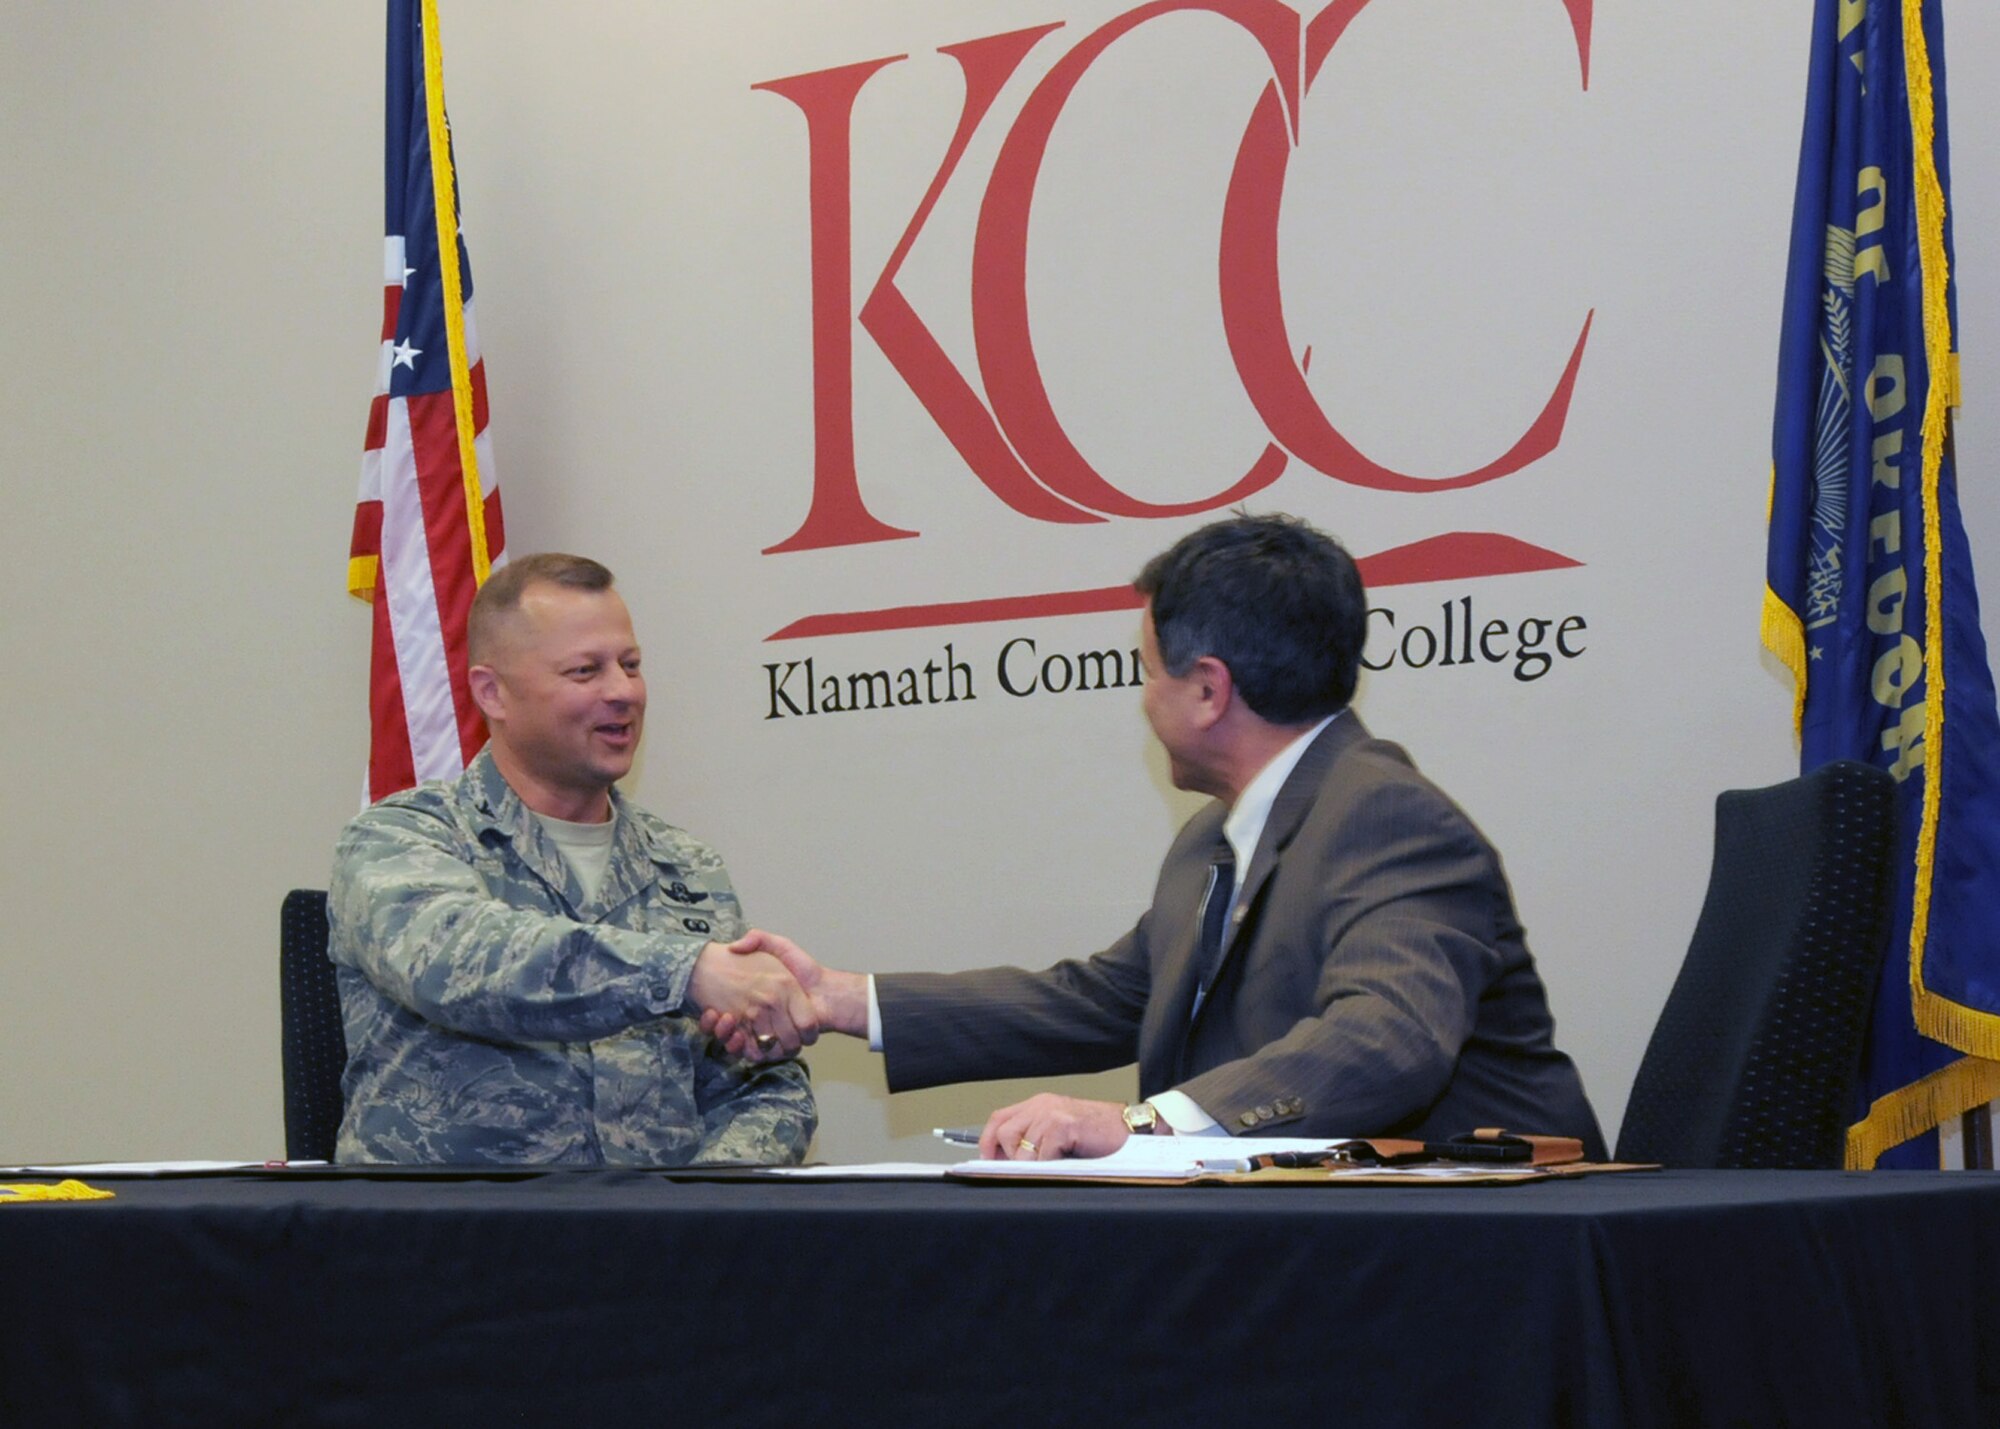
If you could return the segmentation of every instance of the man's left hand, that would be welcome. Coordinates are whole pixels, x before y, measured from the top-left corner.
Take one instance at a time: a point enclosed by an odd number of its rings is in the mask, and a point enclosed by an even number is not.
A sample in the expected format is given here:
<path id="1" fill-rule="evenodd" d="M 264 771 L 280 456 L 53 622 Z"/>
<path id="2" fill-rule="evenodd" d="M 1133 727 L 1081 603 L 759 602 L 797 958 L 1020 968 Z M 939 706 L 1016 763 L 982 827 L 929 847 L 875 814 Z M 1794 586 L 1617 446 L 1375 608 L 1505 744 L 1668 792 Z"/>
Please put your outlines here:
<path id="1" fill-rule="evenodd" d="M 1087 1100 L 1045 1093 L 993 1113 L 982 1132 L 979 1147 L 981 1159 L 1050 1160 L 1065 1157 L 1094 1157 L 1108 1155 L 1123 1145 L 1130 1134 L 1124 1120 L 1122 1103 Z"/>

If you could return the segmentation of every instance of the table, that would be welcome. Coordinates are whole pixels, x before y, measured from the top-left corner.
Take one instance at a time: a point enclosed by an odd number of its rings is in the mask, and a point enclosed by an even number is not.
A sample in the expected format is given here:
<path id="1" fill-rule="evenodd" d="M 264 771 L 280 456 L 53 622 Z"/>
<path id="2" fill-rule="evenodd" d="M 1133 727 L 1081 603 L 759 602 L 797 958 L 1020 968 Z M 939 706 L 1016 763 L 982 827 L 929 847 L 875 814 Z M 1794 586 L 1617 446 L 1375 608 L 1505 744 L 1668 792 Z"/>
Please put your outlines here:
<path id="1" fill-rule="evenodd" d="M 683 1180 L 659 1172 L 563 1171 L 515 1178 L 283 1173 L 112 1182 L 114 1201 L 0 1206 L 0 1424 L 817 1423 L 1241 1424 L 1265 1416 L 1367 1426 L 1961 1425 L 2000 1422 L 2000 1181 L 1980 1173 L 1658 1172 L 1505 1188 L 1156 1188 Z"/>

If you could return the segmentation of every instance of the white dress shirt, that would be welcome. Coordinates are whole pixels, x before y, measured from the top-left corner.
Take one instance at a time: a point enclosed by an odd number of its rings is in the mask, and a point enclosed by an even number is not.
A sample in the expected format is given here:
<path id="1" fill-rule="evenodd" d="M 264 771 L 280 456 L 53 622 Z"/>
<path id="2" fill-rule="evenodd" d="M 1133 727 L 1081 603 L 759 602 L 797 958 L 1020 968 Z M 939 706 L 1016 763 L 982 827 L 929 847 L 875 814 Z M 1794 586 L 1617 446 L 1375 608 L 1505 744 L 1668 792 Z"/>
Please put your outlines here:
<path id="1" fill-rule="evenodd" d="M 1339 715 L 1339 711 L 1318 722 L 1275 755 L 1241 792 L 1225 819 L 1222 832 L 1232 851 L 1237 871 L 1229 913 L 1233 921 L 1236 900 L 1240 899 L 1244 879 L 1280 790 L 1313 740 Z M 1224 1136 L 1229 1133 L 1183 1092 L 1169 1089 L 1147 1099 L 1174 1134 Z M 883 1051 L 882 1023 L 873 974 L 867 978 L 868 1040 L 871 1051 Z"/>

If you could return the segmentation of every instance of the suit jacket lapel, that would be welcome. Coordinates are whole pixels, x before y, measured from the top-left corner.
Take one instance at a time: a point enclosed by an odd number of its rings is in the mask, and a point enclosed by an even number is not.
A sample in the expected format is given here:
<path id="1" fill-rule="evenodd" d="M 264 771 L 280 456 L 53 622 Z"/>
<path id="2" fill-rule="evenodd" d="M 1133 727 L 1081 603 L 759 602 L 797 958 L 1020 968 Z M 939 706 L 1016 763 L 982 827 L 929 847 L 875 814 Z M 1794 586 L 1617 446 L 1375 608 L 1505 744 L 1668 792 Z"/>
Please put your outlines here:
<path id="1" fill-rule="evenodd" d="M 1214 982 L 1218 986 L 1226 970 L 1252 936 L 1261 910 L 1261 897 L 1284 852 L 1298 832 L 1314 804 L 1339 753 L 1349 745 L 1369 736 L 1358 715 L 1350 708 L 1328 725 L 1305 751 L 1279 791 L 1247 870 L 1241 873 L 1236 907 L 1224 935 L 1223 951 Z M 1214 1001 L 1213 997 L 1201 1008 L 1204 1015 Z"/>

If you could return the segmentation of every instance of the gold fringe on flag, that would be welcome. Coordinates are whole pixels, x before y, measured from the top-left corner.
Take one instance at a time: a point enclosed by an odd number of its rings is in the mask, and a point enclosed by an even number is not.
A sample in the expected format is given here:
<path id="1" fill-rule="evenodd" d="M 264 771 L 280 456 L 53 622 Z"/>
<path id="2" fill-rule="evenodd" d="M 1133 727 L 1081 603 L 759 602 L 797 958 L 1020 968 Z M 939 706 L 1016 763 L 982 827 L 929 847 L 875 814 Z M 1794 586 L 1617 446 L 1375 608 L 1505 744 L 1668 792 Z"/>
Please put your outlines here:
<path id="1" fill-rule="evenodd" d="M 1807 691 L 1807 679 L 1803 627 L 1798 615 L 1767 586 L 1764 592 L 1761 633 L 1763 643 L 1790 671 L 1794 684 L 1793 720 L 1795 739 L 1802 737 L 1802 723 Z"/>
<path id="2" fill-rule="evenodd" d="M 1934 78 L 1922 23 L 1923 0 L 1902 0 L 1904 43 L 1911 126 L 1926 363 L 1930 376 L 1922 422 L 1922 490 L 1925 548 L 1925 668 L 1930 684 L 1925 707 L 1923 801 L 1917 847 L 1910 936 L 1910 975 L 1915 1022 L 1924 1036 L 1990 1062 L 2000 1059 L 2000 1016 L 1945 999 L 1925 986 L 1924 969 L 1940 805 L 1944 783 L 1946 682 L 1941 519 L 1939 484 L 1950 410 L 1958 401 L 1958 368 L 1948 307 L 1949 261 L 1944 242 L 1946 203 L 1936 158 Z"/>
<path id="3" fill-rule="evenodd" d="M 421 18 L 424 47 L 425 94 L 434 189 L 435 222 L 458 440 L 475 585 L 483 585 L 491 572 L 491 561 L 475 442 L 475 422 L 463 307 L 463 281 L 459 261 L 455 181 L 443 93 L 443 66 L 435 0 L 423 0 Z"/>
<path id="4" fill-rule="evenodd" d="M 373 603 L 379 577 L 380 556 L 375 555 L 350 557 L 348 571 L 348 593 L 353 597 L 364 602 Z"/>
<path id="5" fill-rule="evenodd" d="M 1866 1119 L 1848 1128 L 1844 1165 L 1851 1170 L 1869 1170 L 1885 1152 L 2000 1096 L 2000 1063 L 1967 1056 L 1880 1098 L 1871 1107 Z"/>

